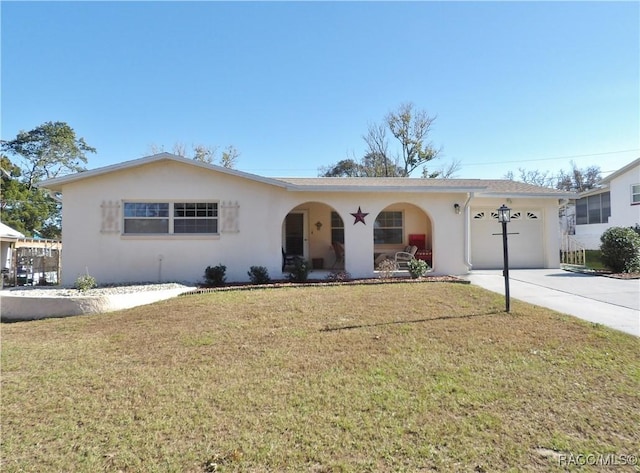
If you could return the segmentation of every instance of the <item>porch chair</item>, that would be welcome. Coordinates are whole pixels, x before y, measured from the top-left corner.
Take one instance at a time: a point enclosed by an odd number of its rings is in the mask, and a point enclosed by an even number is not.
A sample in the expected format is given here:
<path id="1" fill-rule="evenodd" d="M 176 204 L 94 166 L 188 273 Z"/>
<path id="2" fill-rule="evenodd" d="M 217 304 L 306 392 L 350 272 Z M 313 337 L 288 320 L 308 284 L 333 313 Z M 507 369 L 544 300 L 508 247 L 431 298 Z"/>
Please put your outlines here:
<path id="1" fill-rule="evenodd" d="M 394 258 L 397 268 L 408 268 L 408 263 L 415 258 L 415 255 L 419 248 L 415 245 L 407 246 L 404 251 L 396 252 Z"/>
<path id="2" fill-rule="evenodd" d="M 294 265 L 295 263 L 296 256 L 294 255 L 287 255 L 284 249 L 285 248 L 281 248 L 282 252 L 282 271 L 284 272 L 286 267 Z"/>
<path id="3" fill-rule="evenodd" d="M 335 241 L 331 243 L 335 254 L 335 261 L 332 267 L 332 270 L 338 263 L 343 264 L 344 264 L 344 252 L 345 254 L 344 246 L 339 242 Z"/>

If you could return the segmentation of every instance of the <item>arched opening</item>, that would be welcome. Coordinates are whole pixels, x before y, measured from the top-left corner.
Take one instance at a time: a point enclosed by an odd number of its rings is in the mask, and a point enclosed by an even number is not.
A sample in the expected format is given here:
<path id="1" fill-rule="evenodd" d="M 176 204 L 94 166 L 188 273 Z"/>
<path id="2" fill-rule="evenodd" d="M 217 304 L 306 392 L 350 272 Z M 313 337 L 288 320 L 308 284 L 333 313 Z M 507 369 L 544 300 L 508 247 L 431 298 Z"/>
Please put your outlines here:
<path id="1" fill-rule="evenodd" d="M 374 244 L 374 271 L 384 260 L 391 259 L 397 261 L 402 269 L 407 269 L 402 267 L 411 258 L 406 255 L 399 255 L 396 253 L 409 253 L 412 258 L 425 260 L 432 269 L 433 265 L 432 243 L 433 235 L 432 222 L 428 215 L 421 209 L 413 204 L 407 203 L 394 203 L 384 208 L 375 218 L 373 234 Z"/>
<path id="2" fill-rule="evenodd" d="M 283 272 L 291 266 L 295 257 L 302 258 L 310 262 L 313 270 L 319 271 L 326 270 L 344 269 L 344 220 L 333 207 L 321 202 L 306 202 L 291 209 L 285 217 L 282 223 L 282 240 Z"/>

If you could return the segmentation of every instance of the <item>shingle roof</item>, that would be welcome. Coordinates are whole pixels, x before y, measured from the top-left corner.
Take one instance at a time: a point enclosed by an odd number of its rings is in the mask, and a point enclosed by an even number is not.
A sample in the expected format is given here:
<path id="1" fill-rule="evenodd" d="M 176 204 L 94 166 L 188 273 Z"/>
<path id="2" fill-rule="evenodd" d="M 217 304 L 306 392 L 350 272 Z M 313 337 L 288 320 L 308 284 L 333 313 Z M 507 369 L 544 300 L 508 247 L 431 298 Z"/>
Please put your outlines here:
<path id="1" fill-rule="evenodd" d="M 158 154 L 79 173 L 50 179 L 39 183 L 40 187 L 56 191 L 61 190 L 64 185 L 89 178 L 124 170 L 151 163 L 167 160 L 200 167 L 204 169 L 227 174 L 266 184 L 284 188 L 289 191 L 310 192 L 417 192 L 464 193 L 473 192 L 487 196 L 511 196 L 575 198 L 575 194 L 549 188 L 508 180 L 400 178 L 327 178 L 323 177 L 309 178 L 275 178 L 265 177 L 196 161 L 167 153 Z"/>

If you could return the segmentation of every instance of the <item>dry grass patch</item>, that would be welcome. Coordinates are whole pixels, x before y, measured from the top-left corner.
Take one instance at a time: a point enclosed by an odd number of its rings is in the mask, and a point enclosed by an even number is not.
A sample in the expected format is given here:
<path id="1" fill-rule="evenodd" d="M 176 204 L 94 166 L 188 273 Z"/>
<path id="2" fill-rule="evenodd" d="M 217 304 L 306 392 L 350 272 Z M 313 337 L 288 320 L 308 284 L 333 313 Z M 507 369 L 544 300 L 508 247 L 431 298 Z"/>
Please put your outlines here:
<path id="1" fill-rule="evenodd" d="M 189 296 L 116 313 L 6 325 L 2 326 L 2 471 L 147 471 L 154 472 L 261 471 L 561 471 L 579 468 L 544 452 L 572 455 L 596 453 L 636 454 L 640 443 L 640 357 L 637 338 L 515 301 L 510 315 L 502 312 L 503 298 L 478 288 L 455 283 L 406 284 L 265 289 Z"/>

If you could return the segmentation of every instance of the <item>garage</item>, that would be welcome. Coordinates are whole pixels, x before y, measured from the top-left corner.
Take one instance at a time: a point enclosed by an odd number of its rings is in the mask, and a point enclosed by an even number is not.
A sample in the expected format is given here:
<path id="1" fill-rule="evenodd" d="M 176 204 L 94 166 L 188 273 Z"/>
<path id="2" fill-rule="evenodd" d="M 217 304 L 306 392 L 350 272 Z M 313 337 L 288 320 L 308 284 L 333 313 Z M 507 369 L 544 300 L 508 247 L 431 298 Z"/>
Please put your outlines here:
<path id="1" fill-rule="evenodd" d="M 544 227 L 541 209 L 529 208 L 516 208 L 511 210 L 511 222 L 507 225 L 509 254 L 509 267 L 515 269 L 545 268 L 545 248 L 543 236 Z M 498 220 L 498 212 L 494 209 L 474 208 L 471 213 L 471 262 L 474 269 L 503 269 L 503 264 L 502 226 Z"/>

